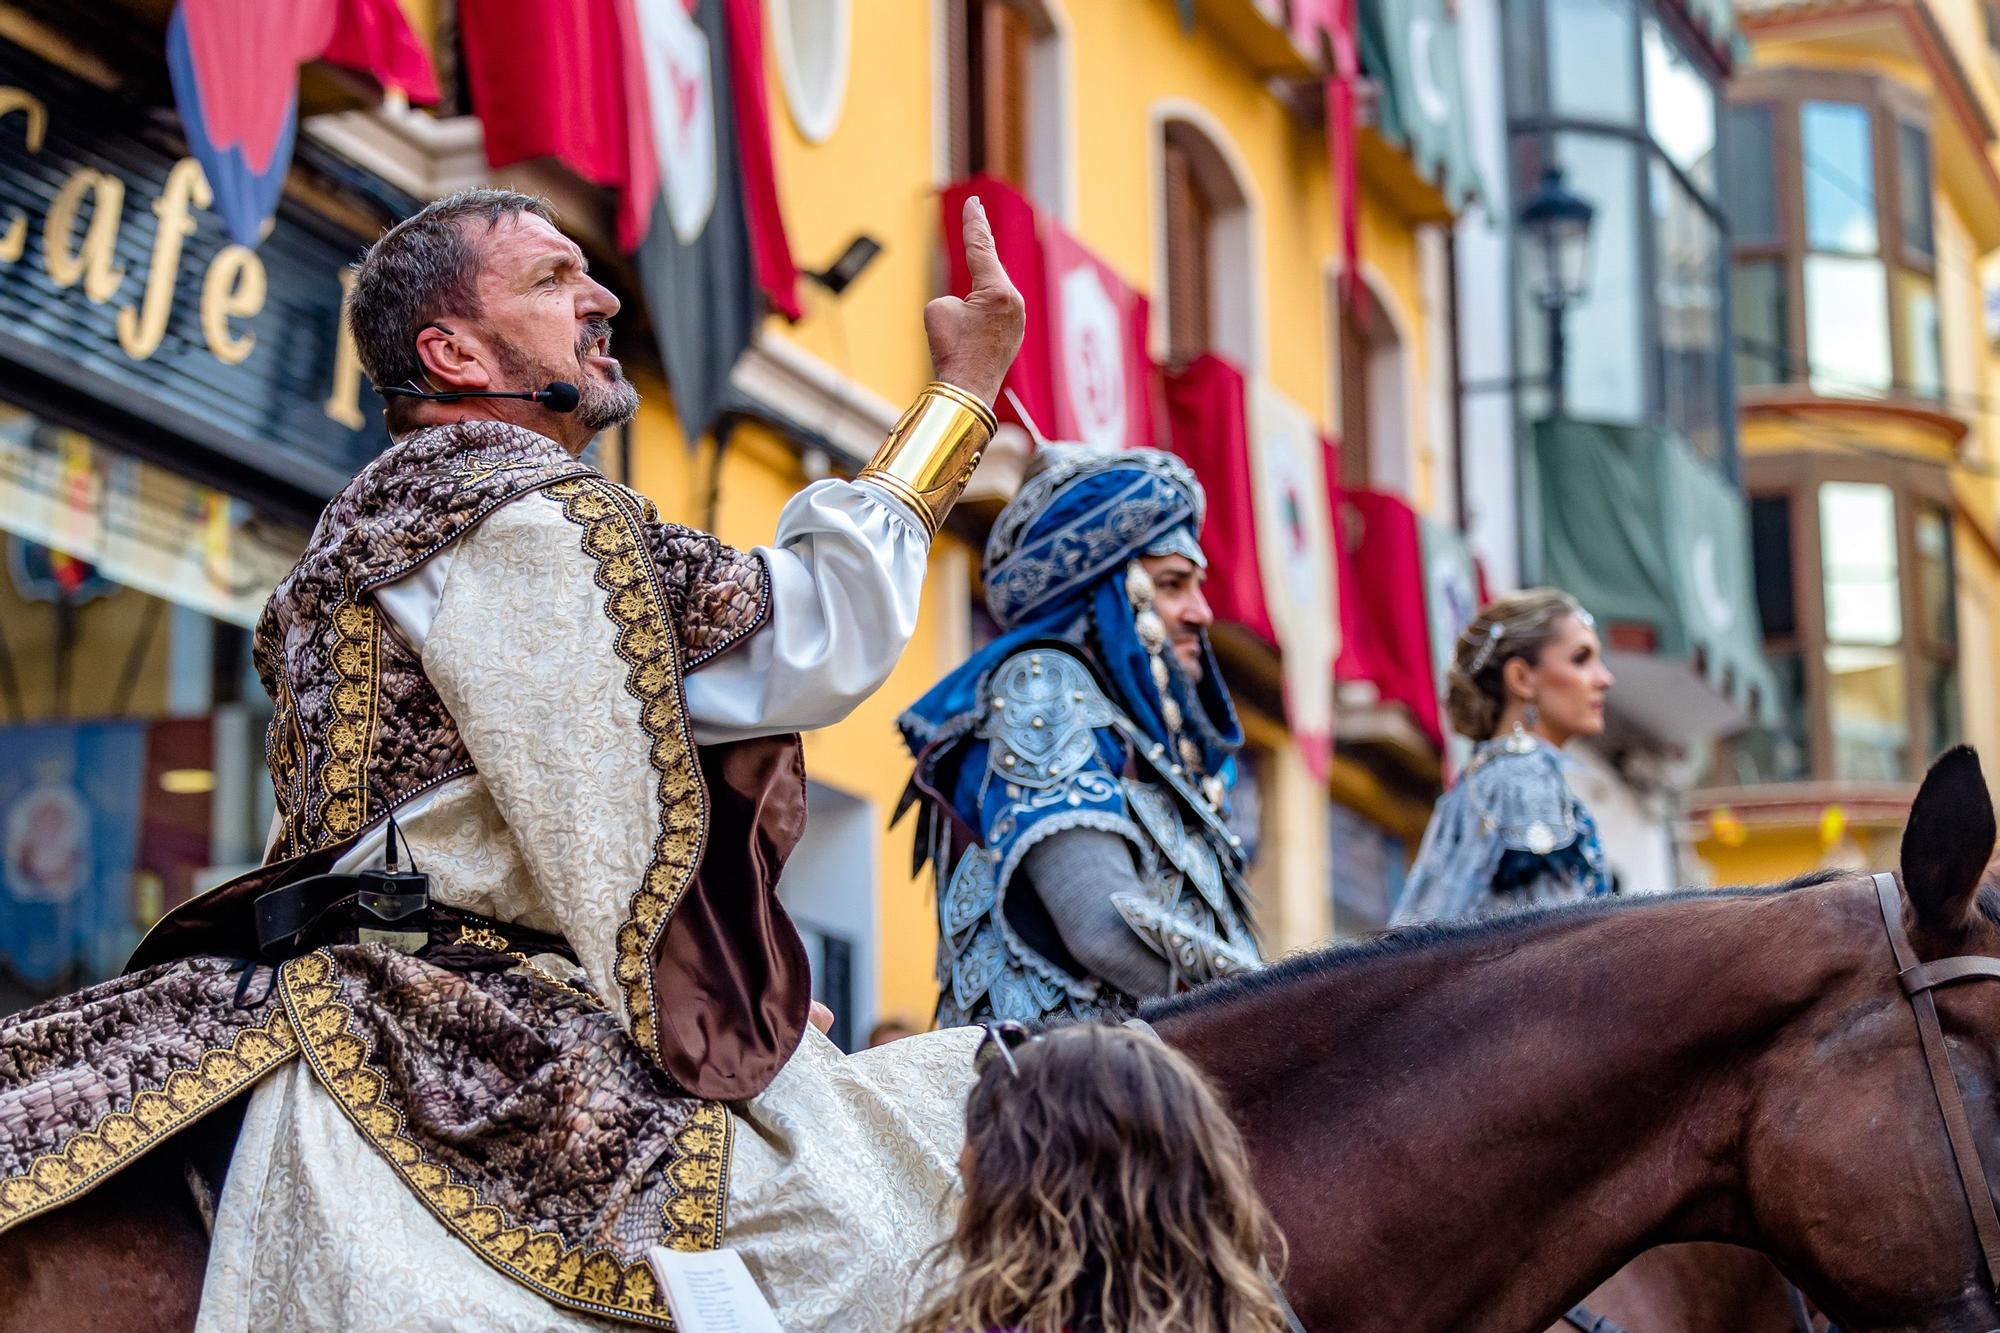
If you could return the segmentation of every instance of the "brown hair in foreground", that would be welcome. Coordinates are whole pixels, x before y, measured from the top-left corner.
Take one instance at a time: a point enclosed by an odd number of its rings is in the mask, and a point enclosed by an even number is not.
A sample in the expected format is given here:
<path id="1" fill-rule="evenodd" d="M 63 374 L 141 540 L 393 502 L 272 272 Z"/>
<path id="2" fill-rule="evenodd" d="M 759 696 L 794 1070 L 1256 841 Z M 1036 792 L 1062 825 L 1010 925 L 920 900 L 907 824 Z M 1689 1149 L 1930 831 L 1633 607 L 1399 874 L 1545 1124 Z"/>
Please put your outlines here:
<path id="1" fill-rule="evenodd" d="M 1251 1184 L 1242 1141 L 1205 1079 L 1189 1062 L 1156 1039 L 1130 1029 L 1090 1023 L 1051 1031 L 1014 1049 L 1018 1074 L 997 1057 L 985 1068 L 967 1100 L 966 1196 L 953 1234 L 937 1254 L 956 1275 L 906 1329 L 906 1333 L 1151 1333 L 1284 1333 L 1284 1319 L 1258 1267 L 1274 1229 Z"/>

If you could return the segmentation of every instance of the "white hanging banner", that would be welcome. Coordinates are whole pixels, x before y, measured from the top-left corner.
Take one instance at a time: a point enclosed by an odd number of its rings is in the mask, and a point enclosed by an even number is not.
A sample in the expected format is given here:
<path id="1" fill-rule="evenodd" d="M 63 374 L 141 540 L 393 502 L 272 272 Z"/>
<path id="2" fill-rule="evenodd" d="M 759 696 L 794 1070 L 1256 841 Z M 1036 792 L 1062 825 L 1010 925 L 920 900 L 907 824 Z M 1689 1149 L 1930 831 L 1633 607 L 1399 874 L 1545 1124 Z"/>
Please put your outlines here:
<path id="1" fill-rule="evenodd" d="M 1334 732 L 1334 664 L 1341 644 L 1331 514 L 1322 443 L 1317 425 L 1306 411 L 1260 378 L 1251 384 L 1249 410 L 1250 459 L 1256 519 L 1256 545 L 1266 606 L 1282 653 L 1288 721 L 1310 768 L 1319 779 L 1328 776 Z"/>

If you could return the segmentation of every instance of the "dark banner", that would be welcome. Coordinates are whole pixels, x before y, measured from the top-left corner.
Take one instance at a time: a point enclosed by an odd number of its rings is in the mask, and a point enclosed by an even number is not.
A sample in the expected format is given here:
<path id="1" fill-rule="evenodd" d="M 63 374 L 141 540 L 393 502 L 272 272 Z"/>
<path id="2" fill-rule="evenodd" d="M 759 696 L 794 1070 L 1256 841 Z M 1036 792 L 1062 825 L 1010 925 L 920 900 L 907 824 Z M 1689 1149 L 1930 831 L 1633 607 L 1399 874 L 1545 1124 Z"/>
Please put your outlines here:
<path id="1" fill-rule="evenodd" d="M 229 243 L 200 165 L 190 156 L 170 109 L 133 105 L 0 41 L 0 378 L 28 397 L 83 402 L 117 416 L 128 436 L 166 463 L 180 450 L 206 451 L 202 467 L 250 470 L 287 489 L 322 498 L 335 491 L 384 444 L 379 401 L 364 381 L 340 321 L 344 270 L 364 243 L 287 201 L 255 250 Z"/>

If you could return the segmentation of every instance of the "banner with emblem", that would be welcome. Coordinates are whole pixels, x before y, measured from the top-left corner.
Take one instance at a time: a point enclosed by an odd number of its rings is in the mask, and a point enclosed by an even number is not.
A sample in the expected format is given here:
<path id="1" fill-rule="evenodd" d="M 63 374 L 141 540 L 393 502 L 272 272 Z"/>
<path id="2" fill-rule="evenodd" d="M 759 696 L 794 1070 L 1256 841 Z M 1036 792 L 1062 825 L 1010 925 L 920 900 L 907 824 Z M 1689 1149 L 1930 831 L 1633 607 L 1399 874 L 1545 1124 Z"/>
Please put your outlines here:
<path id="1" fill-rule="evenodd" d="M 1148 447 L 1154 442 L 1150 409 L 1147 300 L 1052 219 L 1042 219 L 1046 300 L 1049 308 L 1055 432 L 1059 438 L 1105 447 Z"/>
<path id="2" fill-rule="evenodd" d="M 1320 781 L 1329 777 L 1334 731 L 1334 668 L 1339 649 L 1339 621 L 1332 519 L 1321 437 L 1312 416 L 1264 380 L 1253 381 L 1250 403 L 1250 451 L 1256 542 L 1264 600 L 1282 655 L 1287 718 L 1309 768 Z"/>
<path id="3" fill-rule="evenodd" d="M 142 785 L 146 769 L 146 724 L 140 722 L 16 726 L 0 729 L 0 748 L 10 759 L 0 778 L 0 967 L 32 992 L 47 994 L 115 973 L 137 940 L 131 883 L 138 847 Z"/>

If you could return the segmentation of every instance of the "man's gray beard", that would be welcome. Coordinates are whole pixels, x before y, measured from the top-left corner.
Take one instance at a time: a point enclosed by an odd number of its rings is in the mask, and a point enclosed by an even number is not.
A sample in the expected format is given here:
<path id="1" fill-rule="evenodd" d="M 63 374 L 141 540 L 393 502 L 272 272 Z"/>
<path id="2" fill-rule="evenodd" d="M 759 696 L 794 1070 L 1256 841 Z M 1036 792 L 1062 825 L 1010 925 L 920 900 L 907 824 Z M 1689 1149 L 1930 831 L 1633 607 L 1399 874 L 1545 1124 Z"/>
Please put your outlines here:
<path id="1" fill-rule="evenodd" d="M 641 400 L 636 386 L 624 377 L 621 369 L 614 369 L 610 383 L 599 383 L 581 365 L 575 370 L 555 370 L 531 366 L 511 349 L 502 347 L 501 352 L 501 370 L 510 382 L 538 388 L 574 375 L 580 401 L 572 414 L 576 421 L 594 434 L 629 422 L 637 415 Z"/>
<path id="2" fill-rule="evenodd" d="M 579 423 L 595 433 L 630 422 L 637 415 L 641 400 L 637 388 L 618 371 L 609 383 L 602 383 L 586 377 L 579 385 L 579 403 L 573 414 Z"/>

